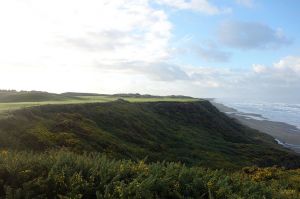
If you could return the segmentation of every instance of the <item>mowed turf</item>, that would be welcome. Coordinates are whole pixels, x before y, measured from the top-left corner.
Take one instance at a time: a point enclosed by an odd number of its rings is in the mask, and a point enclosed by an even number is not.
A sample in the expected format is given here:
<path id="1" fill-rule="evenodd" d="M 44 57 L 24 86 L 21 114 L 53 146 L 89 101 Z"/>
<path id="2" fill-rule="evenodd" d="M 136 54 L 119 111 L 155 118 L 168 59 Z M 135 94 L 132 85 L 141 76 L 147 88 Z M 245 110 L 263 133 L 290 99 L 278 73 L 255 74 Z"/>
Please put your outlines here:
<path id="1" fill-rule="evenodd" d="M 29 107 L 45 105 L 54 104 L 69 104 L 90 103 L 97 103 L 113 101 L 120 99 L 119 97 L 103 96 L 77 96 L 77 99 L 58 100 L 56 101 L 51 100 L 47 101 L 31 102 L 10 102 L 0 103 L 0 114 L 4 114 L 7 112 L 15 110 Z M 198 101 L 201 99 L 191 98 L 182 98 L 160 97 L 161 98 L 153 97 L 145 98 L 125 97 L 121 97 L 123 99 L 130 102 L 151 102 L 166 101 L 187 102 Z"/>

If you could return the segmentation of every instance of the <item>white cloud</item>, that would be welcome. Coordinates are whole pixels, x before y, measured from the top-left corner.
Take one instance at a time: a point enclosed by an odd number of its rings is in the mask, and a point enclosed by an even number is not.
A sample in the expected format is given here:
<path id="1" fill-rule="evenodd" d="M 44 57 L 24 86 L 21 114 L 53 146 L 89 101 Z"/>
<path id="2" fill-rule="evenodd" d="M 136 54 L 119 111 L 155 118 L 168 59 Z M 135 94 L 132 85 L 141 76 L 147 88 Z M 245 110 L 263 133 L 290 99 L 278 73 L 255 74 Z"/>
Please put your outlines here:
<path id="1" fill-rule="evenodd" d="M 299 78 L 300 81 L 300 58 L 299 56 L 286 56 L 275 63 L 271 66 L 268 67 L 264 65 L 258 64 L 253 64 L 253 68 L 254 72 L 264 74 L 262 73 L 267 74 L 275 76 L 278 76 L 289 79 L 287 78 L 293 76 L 294 76 Z"/>
<path id="2" fill-rule="evenodd" d="M 276 30 L 262 23 L 250 22 L 226 21 L 221 24 L 218 30 L 218 38 L 221 43 L 227 46 L 235 48 L 246 49 L 273 49 L 282 47 L 290 44 L 292 40 L 286 37 L 281 29 Z"/>
<path id="3" fill-rule="evenodd" d="M 103 87 L 98 84 L 100 76 L 107 81 L 106 88 L 114 88 L 125 80 L 117 74 L 113 75 L 105 69 L 109 68 L 127 67 L 121 63 L 141 63 L 142 67 L 132 66 L 133 77 L 138 70 L 138 74 L 149 73 L 148 77 L 154 79 L 168 79 L 173 80 L 182 73 L 174 67 L 163 65 L 170 56 L 169 41 L 171 37 L 172 24 L 163 10 L 151 7 L 148 0 L 59 0 L 11 0 L 9 1 L 0 1 L 0 69 L 1 73 L 0 83 L 1 87 L 6 88 L 46 90 L 51 91 L 63 91 L 83 88 L 100 92 Z M 164 76 L 158 74 L 165 71 Z"/>
<path id="4" fill-rule="evenodd" d="M 11 65 L 17 62 L 28 66 L 36 65 L 40 67 L 44 66 L 46 60 L 48 65 L 52 65 L 57 67 L 65 65 L 81 66 L 88 65 L 98 60 L 104 61 L 107 60 L 117 61 L 121 60 L 132 61 L 155 61 L 164 59 L 169 56 L 168 43 L 171 36 L 171 30 L 172 26 L 168 19 L 167 15 L 162 10 L 154 9 L 150 7 L 147 0 L 139 0 L 135 1 L 127 0 L 104 0 L 100 1 L 96 0 L 91 0 L 87 1 L 81 0 L 26 0 L 22 1 L 16 0 L 0 1 L 0 23 L 1 27 L 0 38 L 0 51 L 1 55 L 0 62 L 0 68 L 4 65 Z"/>
<path id="5" fill-rule="evenodd" d="M 267 70 L 266 66 L 259 64 L 253 64 L 252 67 L 255 73 L 263 73 L 267 71 Z"/>
<path id="6" fill-rule="evenodd" d="M 183 69 L 190 77 L 186 84 L 189 85 L 189 91 L 192 93 L 197 93 L 197 95 L 206 97 L 237 98 L 248 100 L 264 100 L 277 102 L 280 101 L 299 102 L 300 98 L 299 90 L 300 90 L 300 56 L 287 56 L 270 66 L 259 64 L 253 64 L 251 69 L 246 69 L 240 70 L 228 68 L 208 67 L 195 67 L 191 66 L 187 67 L 183 67 Z"/>
<path id="7" fill-rule="evenodd" d="M 258 93 L 257 97 L 267 97 L 271 98 L 275 101 L 279 99 L 287 101 L 297 102 L 298 103 L 300 99 L 300 95 L 298 91 L 300 90 L 300 56 L 288 56 L 281 59 L 277 62 L 270 66 L 268 66 L 257 64 L 253 64 L 253 71 L 256 72 L 248 77 L 247 82 L 252 82 L 252 86 L 250 83 L 248 87 L 256 88 L 256 92 Z"/>
<path id="8" fill-rule="evenodd" d="M 153 81 L 161 81 L 165 82 L 169 81 L 171 82 L 173 81 L 188 80 L 190 79 L 189 75 L 179 66 L 178 65 L 166 62 L 148 62 L 150 63 L 142 62 L 123 62 L 118 64 L 114 64 L 113 66 L 101 63 L 97 63 L 96 67 L 104 70 L 110 72 L 127 74 L 132 75 L 132 74 L 137 75 L 142 75 Z"/>
<path id="9" fill-rule="evenodd" d="M 236 0 L 237 3 L 244 6 L 249 7 L 253 7 L 254 3 L 254 1 L 252 0 Z"/>
<path id="10" fill-rule="evenodd" d="M 198 56 L 203 59 L 209 62 L 228 62 L 231 56 L 231 53 L 225 51 L 219 50 L 217 46 L 211 46 L 211 45 L 205 48 L 200 46 L 198 46 L 193 49 Z"/>
<path id="11" fill-rule="evenodd" d="M 300 57 L 298 56 L 288 56 L 283 58 L 279 61 L 280 62 L 274 64 L 274 68 L 280 72 L 290 73 L 294 73 L 299 75 L 299 79 L 300 77 Z"/>
<path id="12" fill-rule="evenodd" d="M 214 5 L 207 0 L 156 0 L 159 4 L 163 4 L 177 9 L 189 10 L 193 10 L 199 12 L 210 15 L 214 15 L 223 13 L 227 13 L 231 11 L 229 8 L 221 8 L 217 6 Z"/>
<path id="13" fill-rule="evenodd" d="M 101 91 L 121 92 L 120 88 L 128 88 L 137 82 L 144 82 L 141 88 L 146 87 L 144 83 L 150 81 L 154 84 L 161 84 L 158 82 L 188 82 L 192 84 L 200 84 L 200 87 L 219 87 L 217 83 L 209 78 L 202 81 L 193 79 L 192 75 L 182 67 L 168 61 L 170 54 L 169 41 L 171 37 L 172 24 L 163 10 L 151 7 L 148 0 L 105 0 L 101 1 L 95 0 L 86 1 L 82 0 L 22 0 L 11 0 L 9 1 L 0 1 L 0 24 L 1 28 L 0 37 L 0 66 L 1 72 L 0 85 L 5 88 L 46 90 L 60 92 L 71 90 L 90 91 Z M 211 14 L 215 14 L 221 10 L 204 1 L 194 1 L 190 3 L 186 3 L 182 9 L 194 9 Z M 173 90 L 181 83 L 169 84 L 168 89 Z"/>

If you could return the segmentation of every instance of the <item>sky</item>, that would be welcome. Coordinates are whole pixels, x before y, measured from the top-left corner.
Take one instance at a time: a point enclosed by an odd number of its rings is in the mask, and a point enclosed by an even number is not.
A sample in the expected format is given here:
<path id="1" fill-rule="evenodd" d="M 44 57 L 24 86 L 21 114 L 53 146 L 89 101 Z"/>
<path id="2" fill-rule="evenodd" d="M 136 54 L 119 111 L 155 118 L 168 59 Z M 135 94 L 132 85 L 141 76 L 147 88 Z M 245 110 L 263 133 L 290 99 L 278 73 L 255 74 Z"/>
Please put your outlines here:
<path id="1" fill-rule="evenodd" d="M 162 95 L 187 95 L 196 97 L 223 98 L 232 98 L 244 100 L 260 100 L 276 102 L 300 103 L 300 43 L 298 39 L 300 28 L 298 21 L 300 17 L 300 1 L 290 0 L 116 0 L 0 0 L 0 89 L 35 90 L 59 93 L 68 91 L 106 93 L 136 93 Z"/>

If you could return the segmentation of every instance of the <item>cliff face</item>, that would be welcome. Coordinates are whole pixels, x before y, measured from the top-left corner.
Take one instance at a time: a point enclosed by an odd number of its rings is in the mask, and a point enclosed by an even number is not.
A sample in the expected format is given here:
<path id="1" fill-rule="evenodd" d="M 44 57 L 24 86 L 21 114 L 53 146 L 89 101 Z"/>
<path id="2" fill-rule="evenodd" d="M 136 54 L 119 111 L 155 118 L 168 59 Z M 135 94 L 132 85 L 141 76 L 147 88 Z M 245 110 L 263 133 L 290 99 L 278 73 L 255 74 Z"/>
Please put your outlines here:
<path id="1" fill-rule="evenodd" d="M 87 104 L 65 105 L 50 105 L 30 108 L 16 111 L 9 117 L 0 120 L 0 147 L 6 148 L 44 151 L 48 149 L 63 147 L 76 152 L 91 151 L 103 152 L 114 158 L 141 159 L 147 158 L 148 161 L 179 161 L 191 165 L 198 165 L 216 168 L 236 168 L 255 164 L 262 166 L 280 165 L 290 167 L 296 167 L 300 165 L 296 154 L 283 148 L 275 143 L 273 138 L 257 131 L 243 126 L 219 111 L 207 101 L 189 102 L 165 102 L 131 103 L 121 100 L 116 102 Z"/>

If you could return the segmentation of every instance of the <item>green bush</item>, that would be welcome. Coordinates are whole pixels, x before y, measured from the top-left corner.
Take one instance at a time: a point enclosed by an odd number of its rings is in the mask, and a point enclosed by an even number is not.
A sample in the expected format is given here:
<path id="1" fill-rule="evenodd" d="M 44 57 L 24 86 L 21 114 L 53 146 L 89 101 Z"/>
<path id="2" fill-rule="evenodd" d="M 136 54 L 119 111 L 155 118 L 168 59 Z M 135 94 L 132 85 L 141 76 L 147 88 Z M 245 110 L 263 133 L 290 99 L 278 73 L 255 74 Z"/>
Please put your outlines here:
<path id="1" fill-rule="evenodd" d="M 112 198 L 227 198 L 299 198 L 300 182 L 300 170 L 285 170 L 281 168 L 246 168 L 242 171 L 232 173 L 221 170 L 212 170 L 199 167 L 188 167 L 179 163 L 154 163 L 148 164 L 143 161 L 134 162 L 129 160 L 113 160 L 106 157 L 105 155 L 97 153 L 91 153 L 80 155 L 67 151 L 61 150 L 42 153 L 3 151 L 0 154 L 0 192 L 1 198 Z"/>

